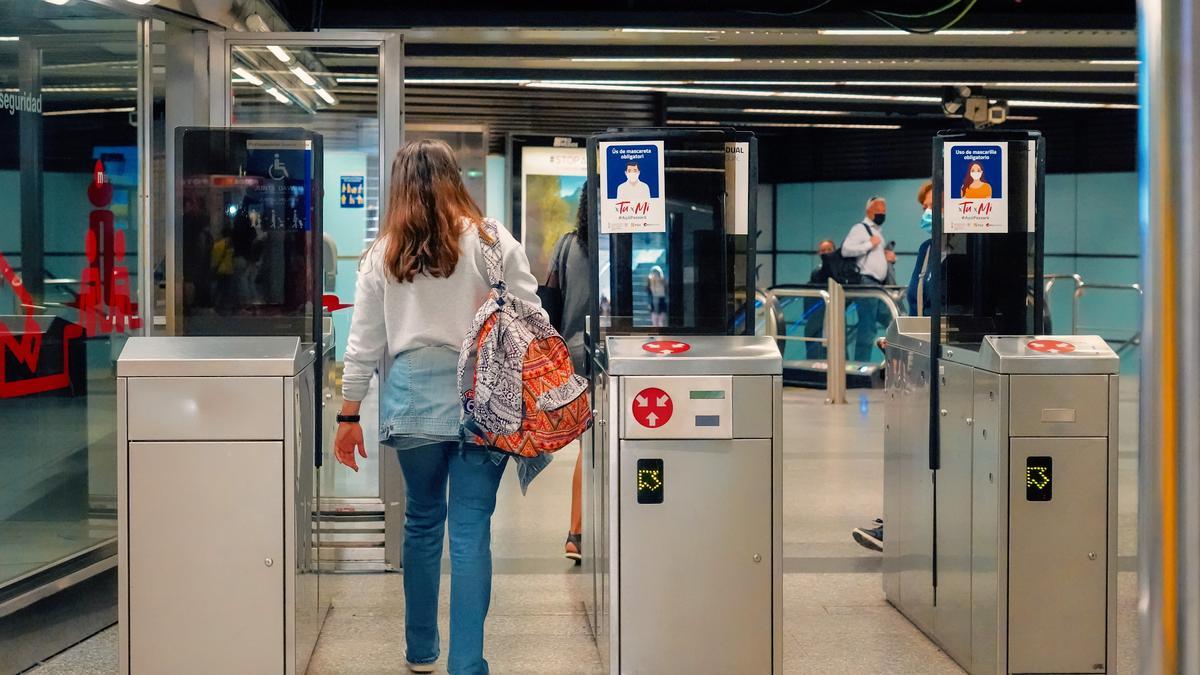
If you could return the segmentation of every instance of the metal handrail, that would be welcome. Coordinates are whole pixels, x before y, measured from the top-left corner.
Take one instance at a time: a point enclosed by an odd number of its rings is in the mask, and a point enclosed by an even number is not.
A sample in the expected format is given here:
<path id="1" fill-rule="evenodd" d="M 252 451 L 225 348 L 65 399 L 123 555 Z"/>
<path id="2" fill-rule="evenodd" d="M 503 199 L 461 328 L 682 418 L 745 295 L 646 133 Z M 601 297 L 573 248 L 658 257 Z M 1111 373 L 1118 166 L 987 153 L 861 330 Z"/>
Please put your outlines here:
<path id="1" fill-rule="evenodd" d="M 1072 303 L 1072 334 L 1078 334 L 1079 330 L 1078 320 L 1079 314 L 1079 300 L 1089 289 L 1136 292 L 1140 298 L 1145 295 L 1139 284 L 1119 284 L 1085 283 L 1081 278 L 1074 291 Z M 1139 322 L 1138 327 L 1130 338 L 1124 341 L 1116 351 L 1118 356 L 1130 348 L 1140 346 L 1142 333 Z"/>
<path id="2" fill-rule="evenodd" d="M 787 287 L 773 287 L 765 291 L 765 295 L 770 299 L 785 297 L 818 298 L 824 301 L 828 307 L 831 299 L 829 291 L 824 288 L 814 287 L 785 286 Z M 768 322 L 768 335 L 779 340 L 790 340 L 804 342 L 817 342 L 828 346 L 828 337 L 816 337 L 812 338 L 803 336 L 779 335 L 776 326 L 775 322 Z"/>
<path id="3" fill-rule="evenodd" d="M 876 299 L 885 303 L 894 319 L 902 316 L 897 300 L 907 289 L 902 286 L 842 285 L 831 279 L 827 287 L 795 285 L 777 286 L 757 293 L 771 312 L 777 311 L 777 298 L 814 298 L 822 300 L 827 307 L 823 337 L 779 335 L 777 318 L 767 317 L 766 334 L 776 340 L 782 345 L 782 341 L 815 342 L 826 347 L 827 388 L 829 402 L 844 402 L 845 382 L 844 367 L 845 333 L 845 299 Z M 1107 290 L 1143 293 L 1139 284 L 1088 284 L 1079 273 L 1066 274 L 1047 274 L 1043 276 L 1043 287 L 1048 307 L 1050 292 L 1058 280 L 1070 280 L 1073 286 L 1071 334 L 1079 334 L 1079 300 L 1089 290 Z M 1140 328 L 1115 351 L 1119 355 L 1129 349 L 1140 345 L 1142 334 Z M 829 311 L 836 299 L 841 305 L 839 324 L 833 324 L 835 312 Z M 832 378 L 838 364 L 830 361 L 840 362 L 842 378 Z"/>
<path id="4" fill-rule="evenodd" d="M 901 315 L 896 296 L 907 288 L 899 286 L 851 285 L 843 286 L 831 278 L 826 288 L 811 286 L 791 286 L 773 287 L 765 292 L 764 304 L 773 304 L 771 300 L 788 297 L 815 298 L 822 300 L 826 304 L 824 337 L 782 335 L 772 332 L 776 322 L 768 321 L 767 334 L 781 341 L 816 342 L 826 347 L 826 381 L 827 403 L 845 403 L 845 299 L 876 299 L 885 303 L 894 320 Z M 834 377 L 834 373 L 840 373 L 840 377 Z"/>

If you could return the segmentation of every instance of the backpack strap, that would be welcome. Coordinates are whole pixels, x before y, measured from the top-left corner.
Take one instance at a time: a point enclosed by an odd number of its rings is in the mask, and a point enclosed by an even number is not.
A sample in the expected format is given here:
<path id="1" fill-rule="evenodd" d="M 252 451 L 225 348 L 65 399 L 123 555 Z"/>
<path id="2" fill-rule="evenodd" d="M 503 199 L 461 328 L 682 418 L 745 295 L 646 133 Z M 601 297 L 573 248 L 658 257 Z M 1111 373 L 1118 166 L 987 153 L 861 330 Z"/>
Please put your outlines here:
<path id="1" fill-rule="evenodd" d="M 504 276 L 503 253 L 501 249 L 501 242 L 499 234 L 499 225 L 494 219 L 484 218 L 481 223 L 483 232 L 492 242 L 487 242 L 483 236 L 479 237 L 481 251 L 485 265 L 485 272 L 488 285 L 502 296 L 506 291 Z"/>

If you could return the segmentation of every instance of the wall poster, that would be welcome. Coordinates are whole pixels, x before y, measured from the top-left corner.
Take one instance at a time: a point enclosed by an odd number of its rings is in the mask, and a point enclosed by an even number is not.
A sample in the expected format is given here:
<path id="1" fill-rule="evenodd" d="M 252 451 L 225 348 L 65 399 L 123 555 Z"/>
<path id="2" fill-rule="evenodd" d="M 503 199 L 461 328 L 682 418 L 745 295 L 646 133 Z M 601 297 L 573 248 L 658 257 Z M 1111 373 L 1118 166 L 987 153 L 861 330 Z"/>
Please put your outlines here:
<path id="1" fill-rule="evenodd" d="M 601 204 L 601 233 L 609 234 L 643 232 L 666 232 L 664 145 L 663 141 L 600 142 L 598 149 Z"/>
<path id="2" fill-rule="evenodd" d="M 586 148 L 560 147 L 523 147 L 521 151 L 521 240 L 529 259 L 531 271 L 539 281 L 544 281 L 549 271 L 550 259 L 557 243 L 563 235 L 574 230 L 577 224 L 579 199 L 586 182 L 587 157 Z"/>
<path id="3" fill-rule="evenodd" d="M 943 232 L 947 234 L 964 233 L 1008 233 L 1008 200 L 1006 195 L 1008 172 L 1008 142 L 992 142 L 978 143 L 946 143 L 943 157 L 944 185 L 946 203 Z"/>

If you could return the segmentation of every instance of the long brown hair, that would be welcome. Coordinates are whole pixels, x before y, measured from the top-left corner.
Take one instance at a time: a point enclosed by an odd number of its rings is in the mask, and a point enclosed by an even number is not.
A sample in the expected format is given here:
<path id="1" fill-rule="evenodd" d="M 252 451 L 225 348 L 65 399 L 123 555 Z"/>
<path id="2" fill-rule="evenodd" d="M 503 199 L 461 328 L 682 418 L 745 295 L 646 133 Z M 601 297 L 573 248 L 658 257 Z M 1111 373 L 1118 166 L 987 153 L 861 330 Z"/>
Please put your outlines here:
<path id="1" fill-rule="evenodd" d="M 459 166 L 449 145 L 439 140 L 420 140 L 405 144 L 398 152 L 392 166 L 390 192 L 382 235 L 386 238 L 383 264 L 397 282 L 411 282 L 418 273 L 443 278 L 452 275 L 460 256 L 459 239 L 466 221 L 478 229 L 481 225 L 482 213 L 467 191 L 461 179 Z"/>

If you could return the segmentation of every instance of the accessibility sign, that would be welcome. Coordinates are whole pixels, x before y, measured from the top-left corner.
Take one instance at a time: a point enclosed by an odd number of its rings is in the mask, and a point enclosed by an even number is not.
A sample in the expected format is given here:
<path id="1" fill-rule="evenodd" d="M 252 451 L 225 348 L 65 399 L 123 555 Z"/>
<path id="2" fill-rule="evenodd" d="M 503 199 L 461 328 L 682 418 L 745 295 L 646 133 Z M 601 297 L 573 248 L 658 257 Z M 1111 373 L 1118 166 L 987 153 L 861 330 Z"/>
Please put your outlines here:
<path id="1" fill-rule="evenodd" d="M 641 426 L 652 429 L 661 427 L 669 421 L 673 413 L 673 402 L 669 395 L 659 388 L 652 387 L 641 390 L 634 398 L 632 411 L 635 419 Z"/>

